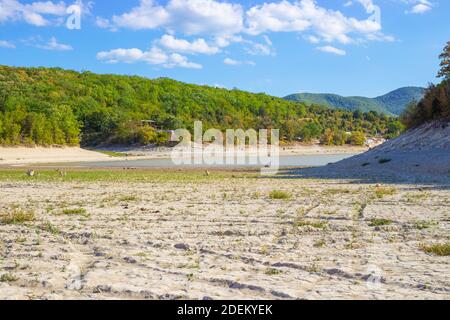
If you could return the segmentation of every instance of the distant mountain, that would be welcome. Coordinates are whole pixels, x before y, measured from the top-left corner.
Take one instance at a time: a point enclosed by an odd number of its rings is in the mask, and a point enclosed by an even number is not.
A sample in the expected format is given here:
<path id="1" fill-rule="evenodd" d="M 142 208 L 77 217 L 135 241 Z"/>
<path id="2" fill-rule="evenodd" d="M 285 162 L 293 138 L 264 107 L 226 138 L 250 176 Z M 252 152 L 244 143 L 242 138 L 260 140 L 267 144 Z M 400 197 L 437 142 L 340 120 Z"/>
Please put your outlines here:
<path id="1" fill-rule="evenodd" d="M 385 95 L 376 98 L 358 97 L 345 97 L 334 94 L 321 94 L 303 93 L 290 95 L 284 98 L 287 100 L 294 101 L 303 102 L 307 104 L 316 104 L 328 106 L 332 108 L 352 111 L 359 110 L 366 112 L 371 111 L 375 111 L 389 114 L 400 115 L 407 105 L 414 100 L 420 101 L 423 96 L 425 89 L 418 87 L 405 87 L 393 91 Z"/>

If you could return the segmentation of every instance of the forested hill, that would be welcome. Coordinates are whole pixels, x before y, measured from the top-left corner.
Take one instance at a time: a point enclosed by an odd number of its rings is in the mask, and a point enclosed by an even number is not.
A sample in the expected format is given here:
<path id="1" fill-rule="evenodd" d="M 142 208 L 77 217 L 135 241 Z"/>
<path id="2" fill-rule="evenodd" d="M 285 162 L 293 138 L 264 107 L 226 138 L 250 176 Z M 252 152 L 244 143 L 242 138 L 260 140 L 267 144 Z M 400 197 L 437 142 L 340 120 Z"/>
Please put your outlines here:
<path id="1" fill-rule="evenodd" d="M 317 94 L 305 93 L 289 95 L 285 99 L 292 101 L 303 102 L 307 104 L 320 104 L 334 108 L 352 111 L 356 110 L 360 110 L 364 112 L 375 111 L 388 114 L 399 115 L 404 111 L 408 104 L 414 101 L 420 101 L 423 97 L 425 92 L 425 88 L 415 87 L 405 87 L 393 91 L 379 97 L 374 98 L 360 97 L 345 97 L 334 94 Z"/>
<path id="2" fill-rule="evenodd" d="M 7 145 L 31 144 L 48 145 L 56 144 L 60 145 L 137 144 L 157 143 L 164 141 L 166 137 L 150 128 L 141 125 L 141 120 L 154 120 L 158 126 L 168 129 L 184 128 L 191 129 L 195 120 L 203 120 L 205 129 L 212 127 L 220 129 L 233 128 L 280 128 L 282 137 L 287 140 L 301 139 L 305 141 L 326 136 L 328 142 L 339 144 L 346 142 L 344 132 L 356 132 L 368 135 L 382 134 L 391 135 L 399 134 L 399 124 L 396 119 L 374 113 L 365 114 L 329 109 L 318 106 L 307 106 L 301 103 L 288 101 L 263 94 L 254 94 L 237 90 L 231 90 L 187 84 L 164 78 L 153 80 L 136 76 L 101 75 L 85 72 L 68 71 L 56 68 L 20 68 L 0 66 L 0 144 Z"/>

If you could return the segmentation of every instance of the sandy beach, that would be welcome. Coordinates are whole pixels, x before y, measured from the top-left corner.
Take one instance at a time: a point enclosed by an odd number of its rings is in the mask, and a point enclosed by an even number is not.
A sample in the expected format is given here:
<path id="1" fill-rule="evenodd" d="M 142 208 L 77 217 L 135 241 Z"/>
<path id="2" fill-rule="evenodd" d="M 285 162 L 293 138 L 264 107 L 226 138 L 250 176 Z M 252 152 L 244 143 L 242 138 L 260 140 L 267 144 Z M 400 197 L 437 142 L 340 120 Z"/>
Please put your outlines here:
<path id="1" fill-rule="evenodd" d="M 450 257 L 437 255 L 426 249 L 449 241 L 450 211 L 450 195 L 448 187 L 399 184 L 368 184 L 342 180 L 321 180 L 290 178 L 262 178 L 254 173 L 213 171 L 208 177 L 201 171 L 176 172 L 168 173 L 156 171 L 69 171 L 64 178 L 52 171 L 42 172 L 37 177 L 28 177 L 20 170 L 2 170 L 0 174 L 0 211 L 3 220 L 0 231 L 0 299 L 301 299 L 450 299 Z M 29 218 L 8 224 L 4 217 L 13 212 Z"/>

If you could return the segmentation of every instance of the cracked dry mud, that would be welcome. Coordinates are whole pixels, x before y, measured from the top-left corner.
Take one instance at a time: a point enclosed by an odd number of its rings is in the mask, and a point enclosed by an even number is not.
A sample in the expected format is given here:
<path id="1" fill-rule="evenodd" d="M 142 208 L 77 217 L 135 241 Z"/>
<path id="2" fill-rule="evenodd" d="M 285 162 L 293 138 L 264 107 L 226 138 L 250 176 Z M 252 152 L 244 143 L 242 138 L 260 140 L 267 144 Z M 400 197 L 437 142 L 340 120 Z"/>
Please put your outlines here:
<path id="1" fill-rule="evenodd" d="M 229 177 L 217 179 L 213 175 L 201 181 L 117 182 L 76 182 L 0 181 L 0 211 L 15 206 L 36 212 L 34 221 L 18 224 L 0 224 L 0 299 L 298 299 L 450 299 L 450 257 L 425 253 L 420 249 L 422 244 L 449 243 L 450 193 L 448 188 L 405 185 L 379 186 L 353 183 L 341 180 L 318 180 Z M 291 199 L 273 200 L 269 195 L 272 190 L 287 191 Z M 370 226 L 374 218 L 392 220 L 388 225 Z M 71 209 L 72 214 L 61 214 L 66 209 Z"/>

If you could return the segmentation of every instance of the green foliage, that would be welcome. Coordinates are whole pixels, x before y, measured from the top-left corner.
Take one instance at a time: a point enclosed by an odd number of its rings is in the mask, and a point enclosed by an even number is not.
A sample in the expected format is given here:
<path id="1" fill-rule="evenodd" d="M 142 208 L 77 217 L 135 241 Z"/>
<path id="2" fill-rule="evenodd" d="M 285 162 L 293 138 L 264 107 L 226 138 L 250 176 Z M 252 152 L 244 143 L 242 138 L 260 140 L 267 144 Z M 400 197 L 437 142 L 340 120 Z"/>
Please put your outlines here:
<path id="1" fill-rule="evenodd" d="M 362 146 L 364 145 L 366 141 L 366 137 L 364 133 L 359 131 L 353 131 L 350 137 L 350 144 L 357 146 Z"/>
<path id="2" fill-rule="evenodd" d="M 440 85 L 430 85 L 425 94 L 424 98 L 418 103 L 411 103 L 400 117 L 401 122 L 409 129 L 414 128 L 430 121 L 443 119 L 446 120 L 450 120 L 450 80 L 444 80 Z"/>
<path id="3" fill-rule="evenodd" d="M 393 222 L 392 220 L 386 219 L 381 219 L 375 218 L 371 220 L 369 224 L 370 227 L 375 227 L 391 225 Z"/>
<path id="4" fill-rule="evenodd" d="M 437 76 L 445 79 L 438 85 L 431 84 L 426 91 L 424 98 L 418 103 L 416 102 L 410 103 L 401 116 L 400 119 L 407 129 L 411 129 L 434 120 L 442 120 L 446 121 L 450 120 L 450 42 L 448 42 L 443 52 L 439 57 L 441 60 L 440 66 L 441 68 Z"/>
<path id="5" fill-rule="evenodd" d="M 449 80 L 450 78 L 450 41 L 448 41 L 444 50 L 439 57 L 441 61 L 440 66 L 440 70 L 438 74 L 439 79 L 440 78 L 444 78 L 445 80 Z"/>
<path id="6" fill-rule="evenodd" d="M 443 244 L 423 245 L 420 246 L 421 250 L 427 253 L 432 254 L 439 256 L 450 256 L 450 243 L 445 243 Z"/>
<path id="7" fill-rule="evenodd" d="M 86 146 L 121 144 L 162 144 L 168 140 L 168 133 L 142 125 L 142 120 L 152 120 L 156 122 L 156 127 L 166 130 L 185 128 L 192 131 L 194 121 L 199 120 L 203 121 L 204 129 L 215 128 L 222 130 L 233 128 L 247 128 L 261 129 L 280 128 L 282 137 L 287 141 L 319 139 L 327 129 L 332 129 L 334 133 L 333 143 L 342 144 L 342 132 L 360 131 L 369 136 L 389 133 L 388 124 L 396 119 L 375 112 L 361 113 L 354 117 L 352 112 L 340 110 L 331 110 L 325 107 L 288 101 L 263 94 L 254 94 L 238 90 L 231 90 L 187 84 L 164 78 L 152 80 L 146 78 L 114 75 L 99 75 L 88 72 L 81 73 L 54 68 L 20 68 L 0 66 L 0 144 L 9 145 L 33 144 L 42 145 L 76 145 L 80 143 Z"/>
<path id="8" fill-rule="evenodd" d="M 279 190 L 275 190 L 270 192 L 269 197 L 270 199 L 279 200 L 288 200 L 292 197 L 290 193 L 283 191 Z"/>

